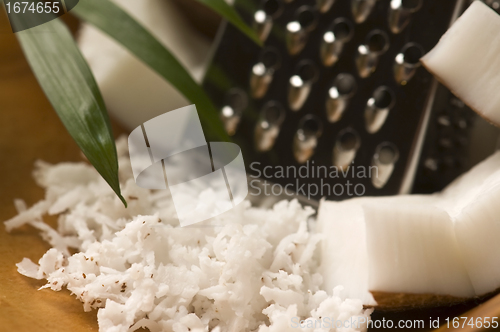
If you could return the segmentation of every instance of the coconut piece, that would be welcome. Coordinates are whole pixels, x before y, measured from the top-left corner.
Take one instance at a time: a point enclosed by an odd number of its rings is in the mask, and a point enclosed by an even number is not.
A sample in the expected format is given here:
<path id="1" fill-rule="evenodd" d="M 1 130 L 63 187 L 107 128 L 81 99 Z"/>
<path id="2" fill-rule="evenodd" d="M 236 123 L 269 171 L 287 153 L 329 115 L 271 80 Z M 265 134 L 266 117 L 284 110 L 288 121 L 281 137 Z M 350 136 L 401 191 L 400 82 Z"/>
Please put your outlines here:
<path id="1" fill-rule="evenodd" d="M 453 223 L 449 215 L 446 211 L 432 206 L 420 204 L 390 204 L 386 199 L 386 203 L 367 204 L 363 208 L 366 225 L 368 260 L 369 290 L 382 290 L 393 293 L 430 294 L 450 295 L 463 298 L 473 297 L 475 293 L 462 260 L 453 229 Z"/>
<path id="2" fill-rule="evenodd" d="M 464 262 L 477 295 L 482 295 L 500 288 L 500 243 L 498 239 L 500 235 L 500 207 L 498 203 L 500 199 L 500 153 L 498 152 L 458 179 L 444 190 L 442 194 L 443 199 L 436 204 L 446 210 L 454 222 L 455 233 Z"/>
<path id="3" fill-rule="evenodd" d="M 343 285 L 347 297 L 362 299 L 364 304 L 370 306 L 378 304 L 369 291 L 369 254 L 366 239 L 366 226 L 363 205 L 368 203 L 407 204 L 421 204 L 434 202 L 437 198 L 431 195 L 403 195 L 392 197 L 376 197 L 358 198 L 340 202 L 322 201 L 318 212 L 317 226 L 316 230 L 324 235 L 324 239 L 321 245 L 321 262 L 320 271 L 324 278 L 323 289 L 330 290 L 336 285 Z"/>
<path id="4" fill-rule="evenodd" d="M 330 291 L 337 285 L 343 285 L 345 293 L 347 297 L 358 298 L 362 300 L 364 304 L 371 305 L 377 304 L 368 290 L 368 255 L 366 247 L 366 236 L 363 212 L 361 205 L 354 201 L 349 203 L 331 202 L 322 201 L 318 214 L 318 222 L 316 230 L 324 235 L 324 239 L 321 245 L 321 262 L 320 271 L 324 277 L 323 289 Z"/>
<path id="5" fill-rule="evenodd" d="M 466 266 L 475 291 L 476 295 L 482 295 L 500 288 L 500 207 L 498 203 L 500 200 L 500 170 L 487 179 L 476 196 L 472 198 L 470 203 L 463 207 L 458 215 L 454 218 L 455 224 L 455 231 L 465 265 Z"/>
<path id="6" fill-rule="evenodd" d="M 474 1 L 443 36 L 435 47 L 427 54 L 421 60 L 426 68 L 432 73 L 459 98 L 484 118 L 500 127 L 500 95 L 497 90 L 500 85 L 500 56 L 500 33 L 500 16 L 481 1 Z"/>
<path id="7" fill-rule="evenodd" d="M 369 306 L 376 305 L 385 309 L 400 309 L 405 307 L 434 306 L 462 302 L 474 296 L 481 296 L 500 288 L 500 245 L 494 240 L 500 238 L 500 223 L 498 219 L 497 203 L 500 197 L 500 152 L 497 152 L 449 185 L 442 193 L 431 195 L 420 195 L 358 198 L 341 202 L 321 201 L 317 228 L 327 239 L 321 245 L 321 263 L 320 270 L 325 279 L 323 287 L 326 291 L 334 284 L 344 284 L 346 294 L 360 298 Z"/>
<path id="8" fill-rule="evenodd" d="M 500 152 L 496 152 L 485 160 L 472 168 L 472 169 L 465 173 L 455 180 L 442 191 L 440 195 L 441 199 L 436 204 L 447 211 L 453 219 L 461 212 L 463 208 L 469 204 L 480 195 L 494 178 L 489 178 L 492 176 L 500 169 Z"/>

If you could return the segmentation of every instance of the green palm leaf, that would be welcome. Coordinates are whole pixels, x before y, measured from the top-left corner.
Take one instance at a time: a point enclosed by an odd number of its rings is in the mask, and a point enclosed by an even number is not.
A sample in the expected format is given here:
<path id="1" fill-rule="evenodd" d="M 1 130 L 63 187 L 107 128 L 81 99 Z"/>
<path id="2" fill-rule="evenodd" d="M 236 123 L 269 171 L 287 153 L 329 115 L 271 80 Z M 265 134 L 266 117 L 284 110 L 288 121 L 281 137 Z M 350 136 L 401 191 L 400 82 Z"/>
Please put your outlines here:
<path id="1" fill-rule="evenodd" d="M 125 201 L 121 194 L 118 177 L 118 166 L 116 149 L 109 120 L 102 97 L 92 74 L 68 29 L 58 18 L 40 26 L 16 33 L 18 39 L 29 63 L 43 90 L 68 131 L 90 162 L 108 183 L 125 205 Z"/>

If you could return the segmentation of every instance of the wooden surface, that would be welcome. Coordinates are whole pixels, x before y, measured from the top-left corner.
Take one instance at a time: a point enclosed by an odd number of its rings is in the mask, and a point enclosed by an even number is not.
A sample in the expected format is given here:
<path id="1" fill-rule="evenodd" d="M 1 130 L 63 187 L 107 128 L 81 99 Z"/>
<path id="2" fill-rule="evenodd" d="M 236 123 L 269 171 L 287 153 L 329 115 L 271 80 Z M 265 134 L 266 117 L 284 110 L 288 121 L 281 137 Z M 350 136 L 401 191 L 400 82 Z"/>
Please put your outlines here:
<path id="1" fill-rule="evenodd" d="M 50 332 L 67 331 L 77 332 L 84 331 L 97 331 L 96 312 L 84 313 L 82 304 L 66 291 L 36 290 L 45 283 L 25 277 L 18 273 L 15 264 L 27 257 L 36 262 L 50 248 L 31 227 L 25 227 L 7 234 L 2 223 L 16 214 L 13 204 L 13 198 L 22 198 L 30 205 L 43 198 L 43 190 L 37 187 L 31 176 L 35 160 L 42 159 L 51 163 L 82 160 L 79 150 L 59 120 L 31 72 L 7 20 L 4 8 L 0 8 L 0 193 L 0 249 L 0 331 L 7 332 L 14 331 L 18 332 L 29 331 Z M 77 22 L 66 14 L 65 19 L 74 30 Z"/>
<path id="2" fill-rule="evenodd" d="M 460 319 L 456 324 L 457 328 L 453 326 L 453 320 L 450 319 L 450 322 L 442 325 L 436 332 L 454 332 L 458 331 L 467 332 L 484 332 L 492 330 L 500 331 L 500 327 L 495 328 L 491 327 L 487 328 L 482 326 L 482 321 L 488 321 L 492 327 L 493 325 L 493 317 L 497 317 L 497 322 L 499 322 L 498 318 L 500 315 L 500 294 L 485 303 L 481 304 L 472 310 L 461 315 L 461 317 L 467 317 L 467 323 L 474 322 L 474 323 L 469 325 L 464 323 L 464 319 Z M 478 322 L 478 318 L 481 323 L 476 323 Z"/>

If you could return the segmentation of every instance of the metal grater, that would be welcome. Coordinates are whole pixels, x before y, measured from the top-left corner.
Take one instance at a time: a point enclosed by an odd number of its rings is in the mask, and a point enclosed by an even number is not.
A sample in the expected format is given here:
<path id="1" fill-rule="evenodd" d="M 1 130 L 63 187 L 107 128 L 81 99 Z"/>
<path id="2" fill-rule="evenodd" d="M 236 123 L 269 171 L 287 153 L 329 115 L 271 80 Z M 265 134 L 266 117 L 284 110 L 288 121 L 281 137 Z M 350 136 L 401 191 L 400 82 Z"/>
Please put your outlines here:
<path id="1" fill-rule="evenodd" d="M 228 132 L 242 149 L 248 172 L 268 166 L 296 167 L 306 166 L 310 173 L 302 181 L 322 187 L 327 183 L 330 189 L 336 185 L 363 184 L 365 195 L 387 195 L 410 192 L 416 176 L 418 191 L 437 191 L 466 169 L 462 161 L 468 142 L 468 130 L 474 118 L 473 113 L 436 82 L 428 72 L 419 66 L 419 58 L 432 48 L 464 7 L 464 1 L 404 0 L 235 0 L 234 6 L 248 24 L 254 27 L 265 46 L 261 49 L 230 25 L 224 24 L 219 33 L 217 47 L 204 80 L 204 86 L 220 110 L 220 115 Z M 291 171 L 281 177 L 265 176 L 268 180 L 297 189 L 297 176 Z M 324 190 L 310 198 L 342 199 L 353 195 L 346 192 Z M 360 165 L 366 170 L 375 165 L 378 177 L 365 177 L 357 175 Z M 331 176 L 332 165 L 345 172 L 338 177 Z M 455 108 L 460 108 L 459 117 L 450 115 Z M 311 174 L 313 169 L 321 174 Z"/>

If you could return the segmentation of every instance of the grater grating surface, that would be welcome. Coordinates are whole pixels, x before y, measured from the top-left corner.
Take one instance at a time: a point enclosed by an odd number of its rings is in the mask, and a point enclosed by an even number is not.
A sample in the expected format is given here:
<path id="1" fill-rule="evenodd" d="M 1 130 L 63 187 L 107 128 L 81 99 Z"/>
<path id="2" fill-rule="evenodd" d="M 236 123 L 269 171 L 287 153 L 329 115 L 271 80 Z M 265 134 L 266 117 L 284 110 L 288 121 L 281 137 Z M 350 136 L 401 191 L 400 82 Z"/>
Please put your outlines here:
<path id="1" fill-rule="evenodd" d="M 203 84 L 220 110 L 228 131 L 242 148 L 248 171 L 267 167 L 307 167 L 309 175 L 297 182 L 298 175 L 291 171 L 282 176 L 265 178 L 271 181 L 296 188 L 302 183 L 316 184 L 320 189 L 326 182 L 331 190 L 337 183 L 345 189 L 348 184 L 363 184 L 364 195 L 387 195 L 401 193 L 414 177 L 411 162 L 418 161 L 418 191 L 436 191 L 464 171 L 465 164 L 460 162 L 467 143 L 468 129 L 473 120 L 472 111 L 460 104 L 462 118 L 450 119 L 449 130 L 442 127 L 444 113 L 451 110 L 456 99 L 442 86 L 438 87 L 431 75 L 418 65 L 419 57 L 432 48 L 447 29 L 462 1 L 405 0 L 401 1 L 339 0 L 334 2 L 306 0 L 283 1 L 271 0 L 235 0 L 235 6 L 247 23 L 255 27 L 264 41 L 264 48 L 259 48 L 230 25 L 224 25 L 219 36 L 220 40 Z M 354 195 L 339 191 L 320 192 L 311 198 L 341 199 Z M 332 166 L 351 166 L 346 175 L 331 176 Z M 362 166 L 367 176 L 371 165 L 378 166 L 378 178 L 359 176 Z M 424 130 L 430 133 L 423 145 L 422 159 L 417 141 Z M 431 116 L 426 120 L 424 111 L 433 104 Z"/>

